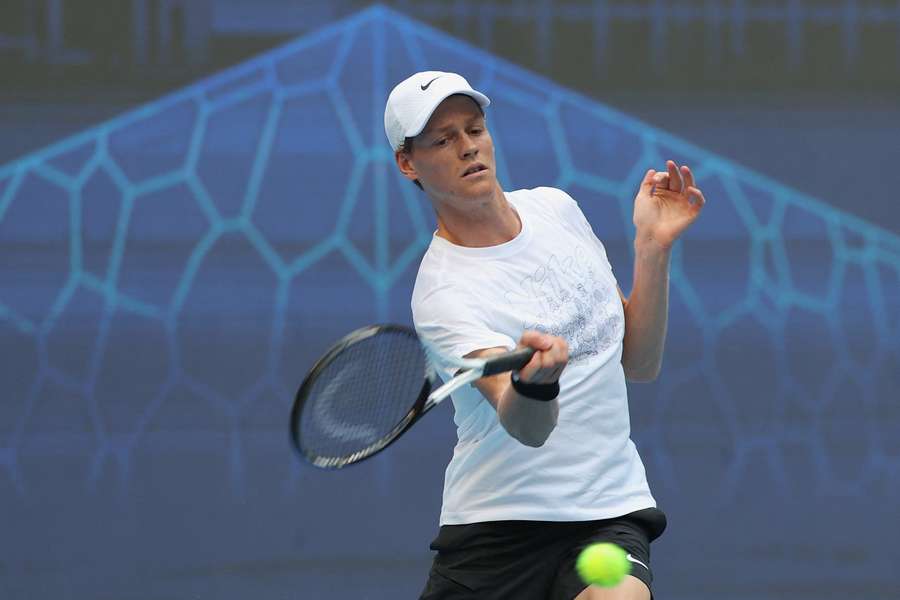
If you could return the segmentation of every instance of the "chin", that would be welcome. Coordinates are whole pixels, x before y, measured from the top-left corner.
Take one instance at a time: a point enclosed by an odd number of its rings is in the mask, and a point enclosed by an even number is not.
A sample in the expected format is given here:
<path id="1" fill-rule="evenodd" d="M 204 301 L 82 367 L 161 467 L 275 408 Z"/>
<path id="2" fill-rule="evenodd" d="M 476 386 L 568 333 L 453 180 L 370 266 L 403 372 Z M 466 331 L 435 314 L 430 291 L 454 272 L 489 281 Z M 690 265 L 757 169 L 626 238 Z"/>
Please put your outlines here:
<path id="1" fill-rule="evenodd" d="M 471 182 L 464 182 L 464 184 L 459 190 L 459 195 L 470 197 L 482 197 L 493 192 L 493 191 L 498 185 L 495 177 L 484 177 L 483 179 Z"/>

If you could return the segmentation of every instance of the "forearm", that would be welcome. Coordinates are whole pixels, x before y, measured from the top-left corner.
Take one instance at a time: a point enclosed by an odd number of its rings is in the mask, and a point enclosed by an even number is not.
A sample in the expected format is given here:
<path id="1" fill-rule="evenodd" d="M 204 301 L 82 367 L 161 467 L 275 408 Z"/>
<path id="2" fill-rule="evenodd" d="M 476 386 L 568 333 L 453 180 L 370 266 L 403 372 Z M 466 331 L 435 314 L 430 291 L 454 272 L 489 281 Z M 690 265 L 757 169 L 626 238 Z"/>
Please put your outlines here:
<path id="1" fill-rule="evenodd" d="M 650 381 L 656 378 L 661 367 L 667 327 L 670 248 L 639 235 L 635 241 L 635 257 L 633 289 L 625 305 L 625 334 L 623 344 L 622 364 L 627 378 L 633 381 Z"/>
<path id="2" fill-rule="evenodd" d="M 514 387 L 509 372 L 480 378 L 473 383 L 497 412 L 500 423 L 510 436 L 527 446 L 534 447 L 542 446 L 556 426 L 559 412 L 558 399 L 542 400 L 522 395 L 519 390 L 529 394 L 540 395 L 545 392 L 558 393 L 558 388 L 547 387 L 557 383 L 568 360 L 568 345 L 564 339 L 534 331 L 525 331 L 519 342 L 520 347 L 529 347 L 535 350 L 531 360 L 516 373 L 522 383 Z M 484 357 L 504 352 L 505 348 L 498 347 L 476 351 L 468 355 Z"/>
<path id="3" fill-rule="evenodd" d="M 557 424 L 559 409 L 559 404 L 557 399 L 547 401 L 534 399 L 523 396 L 516 391 L 511 384 L 507 384 L 505 389 L 500 393 L 496 407 L 500 423 L 511 436 L 527 446 L 538 447 L 544 443 Z"/>

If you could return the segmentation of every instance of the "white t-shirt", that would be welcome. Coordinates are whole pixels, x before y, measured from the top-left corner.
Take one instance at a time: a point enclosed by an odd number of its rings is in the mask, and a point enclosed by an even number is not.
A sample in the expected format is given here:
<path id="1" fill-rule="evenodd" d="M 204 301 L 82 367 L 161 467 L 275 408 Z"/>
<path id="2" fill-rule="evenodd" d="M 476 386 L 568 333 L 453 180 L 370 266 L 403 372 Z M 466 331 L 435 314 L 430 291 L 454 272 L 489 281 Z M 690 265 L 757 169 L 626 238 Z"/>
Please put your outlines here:
<path id="1" fill-rule="evenodd" d="M 647 485 L 644 467 L 631 439 L 626 386 L 621 360 L 624 325 L 623 307 L 605 250 L 574 200 L 561 190 L 546 187 L 505 193 L 523 223 L 516 238 L 496 246 L 477 248 L 457 246 L 435 235 L 420 265 L 412 298 L 413 319 L 419 335 L 449 355 L 462 356 L 479 349 L 494 347 L 514 348 L 524 329 L 535 329 L 565 338 L 570 348 L 570 361 L 560 379 L 559 422 L 543 446 L 533 449 L 512 438 L 501 425 L 496 411 L 474 386 L 467 386 L 452 395 L 458 439 L 446 474 L 440 525 L 506 520 L 578 521 L 613 517 L 656 505 Z"/>

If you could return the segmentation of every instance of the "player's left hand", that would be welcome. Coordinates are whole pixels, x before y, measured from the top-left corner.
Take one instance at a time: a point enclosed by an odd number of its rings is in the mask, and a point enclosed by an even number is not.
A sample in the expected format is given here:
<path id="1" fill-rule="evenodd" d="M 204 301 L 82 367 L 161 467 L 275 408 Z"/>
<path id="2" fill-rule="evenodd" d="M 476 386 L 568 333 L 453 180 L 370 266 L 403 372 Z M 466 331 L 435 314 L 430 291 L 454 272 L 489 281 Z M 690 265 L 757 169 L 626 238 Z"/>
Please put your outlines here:
<path id="1" fill-rule="evenodd" d="M 648 170 L 642 182 L 634 203 L 633 221 L 637 231 L 638 240 L 654 242 L 667 250 L 693 222 L 699 215 L 705 203 L 705 199 L 700 189 L 695 186 L 693 174 L 688 166 L 684 165 L 679 168 L 674 161 L 669 160 L 666 164 L 666 172 L 658 172 L 652 169 Z"/>

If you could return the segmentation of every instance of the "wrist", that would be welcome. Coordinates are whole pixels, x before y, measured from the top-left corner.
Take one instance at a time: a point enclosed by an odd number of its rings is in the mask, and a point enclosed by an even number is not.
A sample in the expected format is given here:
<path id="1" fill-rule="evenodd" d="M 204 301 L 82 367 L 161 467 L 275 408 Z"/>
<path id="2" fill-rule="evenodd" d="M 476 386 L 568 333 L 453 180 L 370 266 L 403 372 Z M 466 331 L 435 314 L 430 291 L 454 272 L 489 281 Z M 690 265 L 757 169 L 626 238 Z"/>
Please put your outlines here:
<path id="1" fill-rule="evenodd" d="M 636 253 L 643 254 L 661 254 L 668 255 L 671 251 L 675 240 L 668 240 L 662 239 L 651 231 L 643 231 L 639 229 L 636 234 L 634 241 L 634 248 Z"/>
<path id="2" fill-rule="evenodd" d="M 559 381 L 548 383 L 533 383 L 525 382 L 520 379 L 517 370 L 511 373 L 511 384 L 513 389 L 520 395 L 530 399 L 548 402 L 556 398 L 560 391 Z"/>

